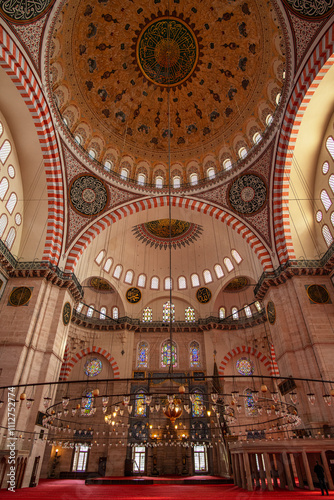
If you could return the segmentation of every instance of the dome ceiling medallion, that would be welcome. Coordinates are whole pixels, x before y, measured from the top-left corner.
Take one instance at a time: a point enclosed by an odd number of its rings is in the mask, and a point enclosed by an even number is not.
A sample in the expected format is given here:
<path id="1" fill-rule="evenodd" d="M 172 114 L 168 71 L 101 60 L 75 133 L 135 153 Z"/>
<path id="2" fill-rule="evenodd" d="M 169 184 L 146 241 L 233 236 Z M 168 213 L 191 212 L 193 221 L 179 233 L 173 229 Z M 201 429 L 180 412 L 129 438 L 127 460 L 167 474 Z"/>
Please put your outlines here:
<path id="1" fill-rule="evenodd" d="M 202 40 L 201 36 L 198 40 L 196 35 L 188 24 L 180 18 L 165 16 L 155 18 L 144 27 L 137 38 L 132 39 L 136 43 L 131 47 L 136 51 L 131 55 L 136 58 L 137 69 L 141 75 L 145 77 L 148 82 L 160 86 L 162 91 L 165 88 L 175 88 L 190 79 L 199 63 L 199 50 L 204 47 L 198 43 Z"/>
<path id="2" fill-rule="evenodd" d="M 164 249 L 170 248 L 170 246 L 179 248 L 184 247 L 197 240 L 201 236 L 203 229 L 200 225 L 176 219 L 160 219 L 134 226 L 132 230 L 135 237 L 147 245 L 157 248 Z"/>

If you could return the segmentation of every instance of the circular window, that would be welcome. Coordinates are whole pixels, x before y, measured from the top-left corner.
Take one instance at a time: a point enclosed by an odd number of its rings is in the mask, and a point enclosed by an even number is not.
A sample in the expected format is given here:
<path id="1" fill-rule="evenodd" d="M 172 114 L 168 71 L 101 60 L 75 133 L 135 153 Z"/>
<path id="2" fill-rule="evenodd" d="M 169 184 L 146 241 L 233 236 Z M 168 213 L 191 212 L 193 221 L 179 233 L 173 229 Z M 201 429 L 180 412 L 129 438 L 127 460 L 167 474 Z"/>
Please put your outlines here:
<path id="1" fill-rule="evenodd" d="M 8 168 L 8 174 L 10 178 L 14 178 L 15 176 L 15 170 L 13 166 L 11 165 L 9 165 Z"/>
<path id="2" fill-rule="evenodd" d="M 323 217 L 322 211 L 320 210 L 319 209 L 316 213 L 316 220 L 318 223 L 321 222 L 321 221 Z"/>
<path id="3" fill-rule="evenodd" d="M 322 170 L 323 174 L 327 174 L 329 170 L 329 164 L 326 160 L 326 162 L 324 162 L 322 166 Z"/>
<path id="4" fill-rule="evenodd" d="M 18 225 L 20 225 L 22 221 L 22 218 L 20 213 L 17 213 L 15 216 L 15 223 Z"/>
<path id="5" fill-rule="evenodd" d="M 92 377 L 96 376 L 101 372 L 102 368 L 102 361 L 97 358 L 92 358 L 88 360 L 87 360 L 84 366 L 84 369 L 85 375 Z"/>
<path id="6" fill-rule="evenodd" d="M 239 358 L 236 364 L 236 366 L 238 373 L 245 376 L 249 376 L 253 374 L 255 369 L 254 364 L 252 361 L 245 357 L 240 357 L 242 358 Z"/>

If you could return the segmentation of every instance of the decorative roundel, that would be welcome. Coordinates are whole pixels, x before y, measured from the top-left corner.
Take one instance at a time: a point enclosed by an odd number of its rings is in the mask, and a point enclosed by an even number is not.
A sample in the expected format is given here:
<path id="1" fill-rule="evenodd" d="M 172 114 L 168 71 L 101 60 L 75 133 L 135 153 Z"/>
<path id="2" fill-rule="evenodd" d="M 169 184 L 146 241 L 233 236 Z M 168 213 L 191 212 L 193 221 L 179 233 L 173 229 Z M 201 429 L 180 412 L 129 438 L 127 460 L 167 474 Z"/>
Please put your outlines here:
<path id="1" fill-rule="evenodd" d="M 141 292 L 138 288 L 134 287 L 132 287 L 128 289 L 126 293 L 126 299 L 131 303 L 136 303 L 140 301 L 141 299 Z"/>
<path id="2" fill-rule="evenodd" d="M 197 290 L 196 297 L 199 302 L 205 304 L 203 303 L 208 303 L 211 299 L 212 295 L 210 290 L 209 289 L 205 287 L 202 287 Z"/>
<path id="3" fill-rule="evenodd" d="M 86 361 L 84 368 L 85 375 L 92 377 L 96 376 L 101 372 L 102 368 L 102 361 L 97 358 L 91 358 Z"/>
<path id="4" fill-rule="evenodd" d="M 236 368 L 239 374 L 241 375 L 248 376 L 253 375 L 255 368 L 254 363 L 249 359 L 245 357 L 240 357 L 242 358 L 239 358 L 236 364 Z"/>
<path id="5" fill-rule="evenodd" d="M 32 289 L 23 286 L 21 287 L 17 287 L 13 289 L 9 297 L 9 303 L 13 306 L 21 306 L 26 305 L 29 301 L 31 297 L 32 293 Z"/>
<path id="6" fill-rule="evenodd" d="M 69 302 L 67 302 L 64 304 L 63 311 L 63 322 L 65 326 L 69 324 L 71 317 L 71 306 Z"/>
<path id="7" fill-rule="evenodd" d="M 252 174 L 247 174 L 238 178 L 231 186 L 229 192 L 229 202 L 233 209 L 241 214 L 248 215 L 254 214 L 262 208 L 267 198 L 267 188 L 265 183 L 259 176 Z"/>
<path id="8" fill-rule="evenodd" d="M 296 0 L 284 0 L 284 3 L 296 14 L 301 17 L 309 19 L 312 18 L 316 19 L 320 19 L 327 16 L 333 8 L 333 0 L 325 0 L 321 1 L 317 0 L 300 1 Z"/>
<path id="9" fill-rule="evenodd" d="M 70 201 L 74 209 L 81 214 L 88 217 L 97 215 L 104 210 L 108 202 L 109 197 L 108 195 L 108 191 L 104 183 L 98 178 L 92 175 L 88 175 L 84 174 L 77 177 L 72 181 L 69 192 L 70 192 Z"/>
<path id="10" fill-rule="evenodd" d="M 189 25 L 179 18 L 165 16 L 154 20 L 147 24 L 138 38 L 136 49 L 136 57 L 138 65 L 144 77 L 149 81 L 159 86 L 169 87 L 176 86 L 181 84 L 190 77 L 196 68 L 198 61 L 198 45 L 196 37 Z"/>
<path id="11" fill-rule="evenodd" d="M 269 301 L 267 305 L 267 314 L 268 320 L 270 324 L 274 324 L 276 320 L 276 312 L 274 303 L 271 301 Z"/>
<path id="12" fill-rule="evenodd" d="M 55 0 L 40 0 L 36 1 L 22 2 L 22 0 L 12 0 L 8 1 L 4 1 L 0 3 L 0 11 L 4 16 L 6 18 L 10 20 L 21 24 L 25 23 L 29 23 L 36 20 L 46 13 L 51 7 Z"/>
<path id="13" fill-rule="evenodd" d="M 330 298 L 329 294 L 327 290 L 324 286 L 315 284 L 307 287 L 307 293 L 310 300 L 316 303 L 320 304 L 324 304 L 330 302 Z"/>

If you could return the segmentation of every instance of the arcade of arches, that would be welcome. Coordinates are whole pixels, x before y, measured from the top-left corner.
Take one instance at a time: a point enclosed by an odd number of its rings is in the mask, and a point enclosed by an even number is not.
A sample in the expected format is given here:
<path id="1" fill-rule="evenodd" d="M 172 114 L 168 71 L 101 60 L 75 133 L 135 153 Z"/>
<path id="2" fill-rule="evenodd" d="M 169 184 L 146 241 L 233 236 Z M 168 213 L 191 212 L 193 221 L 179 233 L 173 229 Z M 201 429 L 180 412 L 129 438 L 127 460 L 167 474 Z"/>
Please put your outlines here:
<path id="1" fill-rule="evenodd" d="M 240 488 L 315 488 L 314 464 L 321 461 L 330 489 L 334 489 L 334 277 L 334 64 L 333 1 L 237 0 L 229 2 L 189 0 L 147 0 L 141 3 L 124 0 L 44 0 L 28 3 L 16 0 L 0 3 L 0 488 L 7 488 L 11 458 L 15 459 L 15 488 L 37 485 L 40 478 L 141 475 L 213 475 L 232 479 Z"/>

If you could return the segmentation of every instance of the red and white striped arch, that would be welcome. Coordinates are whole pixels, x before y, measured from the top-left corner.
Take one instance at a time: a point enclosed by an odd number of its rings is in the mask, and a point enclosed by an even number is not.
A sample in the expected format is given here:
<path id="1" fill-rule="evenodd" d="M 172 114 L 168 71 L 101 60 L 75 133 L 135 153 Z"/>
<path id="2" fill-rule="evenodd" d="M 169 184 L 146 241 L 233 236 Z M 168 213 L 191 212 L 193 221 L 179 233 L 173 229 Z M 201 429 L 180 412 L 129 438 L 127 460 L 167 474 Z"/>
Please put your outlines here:
<path id="1" fill-rule="evenodd" d="M 273 345 L 271 344 L 270 348 L 270 352 L 271 360 L 264 354 L 256 349 L 249 346 L 239 346 L 234 348 L 225 355 L 219 366 L 219 375 L 224 376 L 226 367 L 229 362 L 236 356 L 240 356 L 244 355 L 253 356 L 257 359 L 264 364 L 268 371 L 270 376 L 279 376 L 279 371 L 277 363 Z"/>
<path id="2" fill-rule="evenodd" d="M 100 234 L 104 229 L 129 215 L 146 210 L 165 206 L 169 206 L 169 196 L 157 196 L 159 197 L 145 199 L 133 202 L 111 212 L 92 224 L 85 232 L 75 243 L 69 252 L 65 268 L 66 271 L 73 272 L 79 257 L 92 240 Z M 183 197 L 171 196 L 172 206 L 178 207 L 200 212 L 208 215 L 217 219 L 231 227 L 246 240 L 262 264 L 264 271 L 269 271 L 273 270 L 273 265 L 269 253 L 260 239 L 256 236 L 252 230 L 234 216 L 219 208 L 205 202 Z"/>
<path id="3" fill-rule="evenodd" d="M 100 347 L 92 346 L 94 347 L 89 347 L 82 350 L 70 357 L 67 352 L 67 359 L 65 358 L 66 354 L 66 349 L 63 363 L 60 374 L 60 380 L 67 381 L 72 370 L 76 363 L 81 359 L 88 355 L 95 354 L 99 354 L 104 357 L 108 360 L 113 370 L 114 378 L 119 380 L 120 376 L 120 372 L 117 363 L 110 353 L 107 350 Z"/>
<path id="4" fill-rule="evenodd" d="M 283 123 L 277 151 L 274 177 L 273 192 L 273 207 L 275 242 L 278 255 L 281 265 L 289 259 L 296 259 L 292 241 L 289 218 L 289 207 L 288 203 L 289 191 L 289 182 L 295 145 L 297 138 L 299 129 L 304 113 L 311 98 L 323 78 L 334 62 L 334 28 L 331 26 L 319 43 L 313 52 L 303 70 L 296 84 L 288 105 Z"/>
<path id="5" fill-rule="evenodd" d="M 42 90 L 33 73 L 27 61 L 9 34 L 0 25 L 0 65 L 8 75 L 20 93 L 32 117 L 39 139 L 43 156 L 46 176 L 48 200 L 48 217 L 46 241 L 42 260 L 47 260 L 57 266 L 61 254 L 64 218 L 64 197 L 61 164 L 56 136 L 48 106 L 44 98 Z"/>

